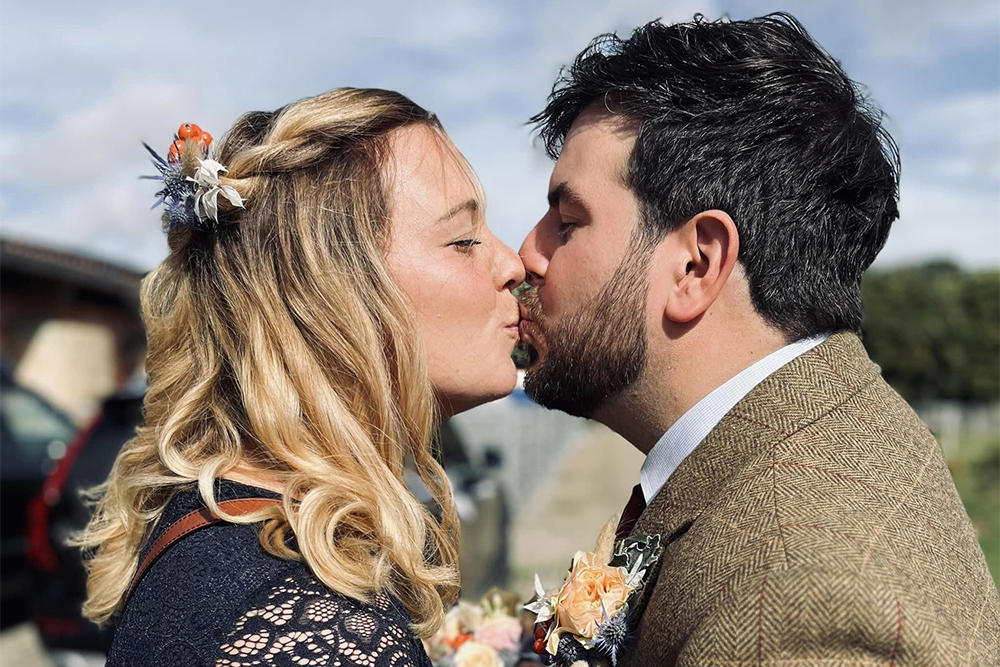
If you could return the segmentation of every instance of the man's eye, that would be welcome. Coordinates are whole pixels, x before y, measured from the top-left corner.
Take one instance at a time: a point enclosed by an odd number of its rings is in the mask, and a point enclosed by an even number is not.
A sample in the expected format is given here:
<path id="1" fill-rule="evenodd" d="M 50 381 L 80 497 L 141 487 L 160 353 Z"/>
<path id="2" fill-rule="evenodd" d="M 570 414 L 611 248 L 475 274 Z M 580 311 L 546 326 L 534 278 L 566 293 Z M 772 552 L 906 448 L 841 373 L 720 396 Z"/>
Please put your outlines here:
<path id="1" fill-rule="evenodd" d="M 481 245 L 481 242 L 474 239 L 466 239 L 462 240 L 456 241 L 448 245 L 463 248 L 472 248 L 470 247 Z"/>
<path id="2" fill-rule="evenodd" d="M 565 240 L 578 225 L 575 223 L 564 222 L 560 222 L 558 228 L 557 232 L 559 237 Z"/>

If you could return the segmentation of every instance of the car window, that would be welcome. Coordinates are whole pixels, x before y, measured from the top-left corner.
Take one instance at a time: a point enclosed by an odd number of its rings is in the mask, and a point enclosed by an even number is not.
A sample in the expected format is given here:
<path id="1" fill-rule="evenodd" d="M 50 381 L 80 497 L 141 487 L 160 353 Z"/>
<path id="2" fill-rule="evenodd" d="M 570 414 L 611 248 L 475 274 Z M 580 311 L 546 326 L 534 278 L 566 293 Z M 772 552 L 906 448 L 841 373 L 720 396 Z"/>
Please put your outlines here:
<path id="1" fill-rule="evenodd" d="M 52 454 L 54 459 L 60 457 L 75 430 L 71 422 L 39 397 L 15 385 L 5 385 L 0 393 L 0 417 L 3 421 L 3 464 L 19 470 L 37 467 Z"/>

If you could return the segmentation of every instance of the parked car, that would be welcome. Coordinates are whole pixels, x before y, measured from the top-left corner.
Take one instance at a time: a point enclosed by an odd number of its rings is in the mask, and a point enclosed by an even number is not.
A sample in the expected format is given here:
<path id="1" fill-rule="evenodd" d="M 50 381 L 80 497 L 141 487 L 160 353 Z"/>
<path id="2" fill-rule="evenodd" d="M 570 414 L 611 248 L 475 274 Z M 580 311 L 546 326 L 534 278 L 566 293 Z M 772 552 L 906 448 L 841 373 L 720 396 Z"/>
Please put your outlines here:
<path id="1" fill-rule="evenodd" d="M 91 513 L 81 492 L 106 481 L 121 446 L 132 437 L 142 420 L 142 403 L 146 382 L 140 378 L 103 402 L 101 410 L 91 423 L 80 430 L 32 503 L 29 513 L 29 558 L 36 571 L 32 609 L 32 618 L 46 647 L 50 650 L 57 665 L 100 665 L 110 645 L 112 630 L 99 628 L 82 617 L 81 608 L 86 596 L 86 575 L 79 550 L 66 546 L 69 535 L 85 527 Z"/>
<path id="2" fill-rule="evenodd" d="M 79 610 L 85 597 L 85 575 L 80 554 L 77 550 L 63 546 L 67 537 L 84 526 L 89 516 L 89 511 L 79 492 L 105 480 L 122 445 L 133 436 L 136 426 L 141 423 L 144 385 L 134 385 L 106 400 L 98 418 L 77 437 L 38 495 L 32 513 L 31 538 L 31 560 L 38 570 L 33 616 L 43 640 L 58 664 L 98 664 L 110 644 L 111 634 L 82 619 Z M 476 597 L 491 587 L 505 584 L 507 575 L 507 507 L 501 487 L 493 480 L 491 467 L 500 463 L 495 453 L 487 457 L 487 465 L 473 465 L 457 432 L 447 423 L 441 428 L 442 458 L 455 491 L 463 537 L 462 568 L 464 593 Z M 431 506 L 430 495 L 413 470 L 406 473 L 407 482 L 419 500 Z"/>
<path id="3" fill-rule="evenodd" d="M 27 508 L 31 499 L 38 491 L 58 460 L 64 455 L 75 428 L 71 420 L 38 394 L 18 384 L 8 366 L 0 362 L 0 487 L 3 491 L 0 508 L 0 627 L 6 627 L 27 620 L 31 573 L 27 560 Z"/>

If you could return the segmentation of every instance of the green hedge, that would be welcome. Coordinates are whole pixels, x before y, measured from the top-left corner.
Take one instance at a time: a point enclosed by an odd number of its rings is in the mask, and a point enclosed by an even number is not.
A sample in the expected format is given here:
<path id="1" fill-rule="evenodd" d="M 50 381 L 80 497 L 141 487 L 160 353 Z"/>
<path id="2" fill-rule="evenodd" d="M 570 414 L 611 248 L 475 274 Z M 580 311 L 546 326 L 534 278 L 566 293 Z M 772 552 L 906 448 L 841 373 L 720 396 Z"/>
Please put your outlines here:
<path id="1" fill-rule="evenodd" d="M 936 400 L 952 400 L 968 402 L 991 402 L 1000 399 L 1000 270 L 966 271 L 950 263 L 936 262 L 917 266 L 867 272 L 862 287 L 865 312 L 863 339 L 871 357 L 881 366 L 885 379 L 909 401 Z"/>

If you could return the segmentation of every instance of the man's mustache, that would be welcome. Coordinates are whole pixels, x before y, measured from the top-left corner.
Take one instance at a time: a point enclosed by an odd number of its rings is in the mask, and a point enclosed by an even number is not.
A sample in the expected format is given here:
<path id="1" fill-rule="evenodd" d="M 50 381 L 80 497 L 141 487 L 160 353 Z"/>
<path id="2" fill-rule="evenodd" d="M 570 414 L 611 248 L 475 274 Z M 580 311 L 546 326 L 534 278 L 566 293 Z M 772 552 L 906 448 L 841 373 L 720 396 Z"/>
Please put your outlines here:
<path id="1" fill-rule="evenodd" d="M 522 318 L 540 324 L 543 318 L 540 300 L 537 293 L 537 289 L 533 286 L 527 286 L 518 294 L 517 298 L 520 308 Z"/>

